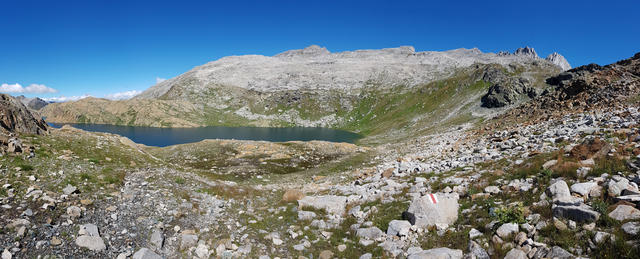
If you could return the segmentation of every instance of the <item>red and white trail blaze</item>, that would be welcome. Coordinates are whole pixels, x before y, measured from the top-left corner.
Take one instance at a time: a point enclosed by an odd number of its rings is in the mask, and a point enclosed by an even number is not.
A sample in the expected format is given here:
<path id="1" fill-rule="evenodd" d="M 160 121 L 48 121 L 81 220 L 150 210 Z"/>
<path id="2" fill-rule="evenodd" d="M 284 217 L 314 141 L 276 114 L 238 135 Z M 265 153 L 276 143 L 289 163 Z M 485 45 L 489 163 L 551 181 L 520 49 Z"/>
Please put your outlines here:
<path id="1" fill-rule="evenodd" d="M 429 194 L 429 198 L 430 197 L 433 204 L 437 204 L 438 202 L 438 200 L 435 194 Z"/>

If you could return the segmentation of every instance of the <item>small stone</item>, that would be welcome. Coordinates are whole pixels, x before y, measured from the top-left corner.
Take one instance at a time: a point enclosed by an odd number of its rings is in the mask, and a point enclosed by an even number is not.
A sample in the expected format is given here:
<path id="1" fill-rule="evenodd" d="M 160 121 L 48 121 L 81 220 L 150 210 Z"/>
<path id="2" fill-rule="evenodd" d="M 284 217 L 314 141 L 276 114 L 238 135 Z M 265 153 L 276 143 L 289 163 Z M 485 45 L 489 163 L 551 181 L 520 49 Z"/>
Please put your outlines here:
<path id="1" fill-rule="evenodd" d="M 196 246 L 196 245 L 198 241 L 198 236 L 194 234 L 190 234 L 184 233 L 182 235 L 181 233 L 181 238 L 180 249 L 183 250 L 188 249 L 192 247 Z"/>
<path id="2" fill-rule="evenodd" d="M 12 254 L 9 250 L 5 249 L 4 250 L 1 255 L 2 259 L 12 259 Z"/>
<path id="3" fill-rule="evenodd" d="M 71 185 L 67 185 L 63 190 L 63 193 L 67 195 L 73 194 L 74 193 L 78 193 L 77 189 L 76 187 Z"/>
<path id="4" fill-rule="evenodd" d="M 50 241 L 50 244 L 54 246 L 61 245 L 62 243 L 62 242 L 58 237 L 54 236 L 53 236 Z"/>
<path id="5" fill-rule="evenodd" d="M 568 228 L 565 223 L 560 220 L 559 220 L 555 218 L 554 217 L 553 222 L 554 226 L 559 230 L 561 231 L 565 230 L 569 229 Z"/>
<path id="6" fill-rule="evenodd" d="M 484 188 L 484 191 L 487 193 L 493 194 L 497 194 L 501 192 L 502 191 L 498 188 L 500 187 L 494 186 L 488 186 Z"/>
<path id="7" fill-rule="evenodd" d="M 634 236 L 640 233 L 640 223 L 638 222 L 628 222 L 622 225 L 622 227 L 623 231 L 628 234 Z"/>
<path id="8" fill-rule="evenodd" d="M 469 237 L 470 239 L 474 239 L 483 235 L 480 231 L 474 228 L 472 228 L 469 232 Z"/>
<path id="9" fill-rule="evenodd" d="M 583 229 L 584 229 L 588 231 L 593 231 L 595 228 L 596 224 L 594 223 L 589 223 L 591 224 L 587 224 L 583 225 Z"/>
<path id="10" fill-rule="evenodd" d="M 331 259 L 333 256 L 333 252 L 332 252 L 328 250 L 324 250 L 319 254 L 319 258 L 322 259 Z"/>
<path id="11" fill-rule="evenodd" d="M 79 207 L 75 206 L 69 206 L 66 211 L 67 215 L 71 218 L 77 218 L 81 216 L 82 211 Z"/>
<path id="12" fill-rule="evenodd" d="M 609 238 L 610 238 L 611 234 L 604 232 L 598 231 L 594 236 L 593 241 L 597 244 L 603 243 L 603 242 Z"/>
<path id="13" fill-rule="evenodd" d="M 519 231 L 519 227 L 518 224 L 514 223 L 507 223 L 502 225 L 496 230 L 496 234 L 503 239 L 508 237 L 518 232 Z"/>
<path id="14" fill-rule="evenodd" d="M 164 241 L 164 236 L 162 230 L 155 228 L 157 229 L 154 229 L 151 235 L 149 242 L 150 248 L 155 251 L 158 251 L 162 249 Z"/>
<path id="15" fill-rule="evenodd" d="M 523 251 L 519 249 L 515 248 L 513 248 L 505 255 L 504 259 L 526 259 L 528 258 L 526 253 Z"/>
<path id="16" fill-rule="evenodd" d="M 411 227 L 411 223 L 409 221 L 403 220 L 393 220 L 389 223 L 387 231 L 387 235 L 396 236 L 404 236 L 408 235 Z"/>
<path id="17" fill-rule="evenodd" d="M 347 248 L 347 246 L 343 244 L 339 245 L 338 244 L 338 248 L 337 246 L 339 252 L 342 252 L 346 250 Z"/>
<path id="18" fill-rule="evenodd" d="M 519 232 L 514 239 L 515 243 L 521 246 L 528 239 L 527 234 L 523 232 Z"/>
<path id="19" fill-rule="evenodd" d="M 552 160 L 545 162 L 542 167 L 544 168 L 542 169 L 548 169 L 552 167 L 557 164 L 557 160 Z"/>
<path id="20" fill-rule="evenodd" d="M 382 236 L 384 234 L 383 233 L 379 228 L 375 227 L 371 227 L 367 228 L 361 228 L 356 231 L 356 234 L 357 236 L 362 238 L 374 240 Z"/>
<path id="21" fill-rule="evenodd" d="M 305 211 L 299 210 L 298 213 L 298 220 L 312 220 L 316 217 L 316 213 L 311 211 Z"/>

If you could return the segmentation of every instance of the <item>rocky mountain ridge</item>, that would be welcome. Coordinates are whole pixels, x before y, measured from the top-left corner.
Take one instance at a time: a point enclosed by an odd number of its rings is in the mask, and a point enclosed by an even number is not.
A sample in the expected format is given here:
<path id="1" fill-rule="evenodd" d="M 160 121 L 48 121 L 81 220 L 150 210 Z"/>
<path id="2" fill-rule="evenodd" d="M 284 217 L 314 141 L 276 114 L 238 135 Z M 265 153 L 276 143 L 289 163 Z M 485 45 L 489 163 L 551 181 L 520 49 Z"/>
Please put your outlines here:
<path id="1" fill-rule="evenodd" d="M 23 95 L 19 95 L 21 96 L 16 96 L 15 98 L 21 101 L 24 105 L 33 110 L 39 110 L 45 106 L 49 104 L 50 103 L 38 97 L 28 98 Z"/>
<path id="2" fill-rule="evenodd" d="M 504 65 L 528 62 L 539 58 L 532 47 L 519 48 L 513 55 L 498 55 L 491 53 L 483 53 L 477 49 L 458 49 L 440 52 L 434 51 L 415 52 L 414 47 L 408 46 L 376 50 L 361 50 L 332 53 L 325 48 L 313 45 L 304 49 L 286 51 L 272 57 L 257 55 L 233 56 L 222 58 L 197 67 L 175 78 L 164 81 L 134 97 L 140 99 L 158 98 L 173 99 L 179 98 L 169 94 L 172 88 L 187 84 L 181 91 L 201 92 L 207 90 L 207 85 L 218 85 L 231 86 L 261 92 L 292 90 L 352 90 L 362 88 L 368 83 L 374 83 L 386 87 L 401 85 L 408 87 L 433 81 L 451 74 L 455 69 L 469 66 L 476 63 L 487 64 L 493 63 Z"/>
<path id="3" fill-rule="evenodd" d="M 384 134 L 404 128 L 406 132 L 395 136 L 410 134 L 409 128 L 430 128 L 461 118 L 469 122 L 500 111 L 483 110 L 482 106 L 490 108 L 510 106 L 534 97 L 547 87 L 545 79 L 561 72 L 561 68 L 548 61 L 525 55 L 483 53 L 477 49 L 460 49 L 441 52 L 430 51 L 416 52 L 411 46 L 376 50 L 361 50 L 332 53 L 318 45 L 303 49 L 287 51 L 271 57 L 252 55 L 225 57 L 195 68 L 177 77 L 159 83 L 133 99 L 124 101 L 88 100 L 49 105 L 42 110 L 50 122 L 69 123 L 97 123 L 167 127 L 222 126 L 301 126 L 338 128 L 365 134 Z M 483 92 L 490 92 L 482 101 Z M 536 51 L 525 47 L 526 51 Z"/>

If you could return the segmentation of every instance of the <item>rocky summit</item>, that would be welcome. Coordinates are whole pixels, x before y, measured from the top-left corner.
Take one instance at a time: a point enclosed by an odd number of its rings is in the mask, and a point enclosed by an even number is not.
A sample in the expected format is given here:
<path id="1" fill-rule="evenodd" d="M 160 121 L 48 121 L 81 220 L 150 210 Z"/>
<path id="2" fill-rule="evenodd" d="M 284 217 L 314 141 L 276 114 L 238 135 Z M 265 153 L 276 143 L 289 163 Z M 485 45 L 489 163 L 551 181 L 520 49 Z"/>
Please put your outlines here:
<path id="1" fill-rule="evenodd" d="M 89 98 L 74 102 L 50 104 L 40 110 L 52 121 L 161 126 L 165 127 L 213 125 L 260 126 L 322 125 L 358 132 L 364 137 L 354 144 L 315 141 L 273 142 L 217 139 L 164 147 L 144 146 L 119 135 L 84 131 L 68 126 L 50 130 L 39 116 L 13 97 L 2 95 L 0 123 L 7 136 L 0 159 L 0 248 L 2 258 L 363 258 L 637 258 L 640 251 L 640 53 L 609 65 L 588 65 L 570 69 L 569 63 L 556 52 L 544 60 L 530 47 L 496 54 L 464 49 L 441 52 L 417 52 L 411 47 L 333 53 L 323 47 L 313 46 L 268 57 L 255 55 L 224 57 L 152 87 L 133 100 L 119 101 Z"/>

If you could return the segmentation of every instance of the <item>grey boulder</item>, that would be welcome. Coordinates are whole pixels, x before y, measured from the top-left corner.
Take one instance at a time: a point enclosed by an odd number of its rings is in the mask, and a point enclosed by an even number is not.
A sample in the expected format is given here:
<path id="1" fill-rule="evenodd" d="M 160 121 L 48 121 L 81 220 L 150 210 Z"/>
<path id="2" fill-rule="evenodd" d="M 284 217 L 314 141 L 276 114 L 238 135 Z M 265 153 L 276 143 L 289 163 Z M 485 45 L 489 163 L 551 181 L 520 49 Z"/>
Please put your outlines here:
<path id="1" fill-rule="evenodd" d="M 568 219 L 578 222 L 591 222 L 595 221 L 599 218 L 600 214 L 592 209 L 589 205 L 581 204 L 577 206 L 573 205 L 564 206 L 558 205 L 554 205 L 552 208 L 553 216 L 556 217 Z"/>
<path id="2" fill-rule="evenodd" d="M 415 197 L 411 202 L 407 212 L 411 213 L 415 218 L 415 225 L 419 227 L 442 226 L 447 227 L 458 219 L 458 213 L 459 203 L 458 205 L 459 195 L 456 193 L 436 193 L 431 195 L 427 195 L 419 197 Z"/>

